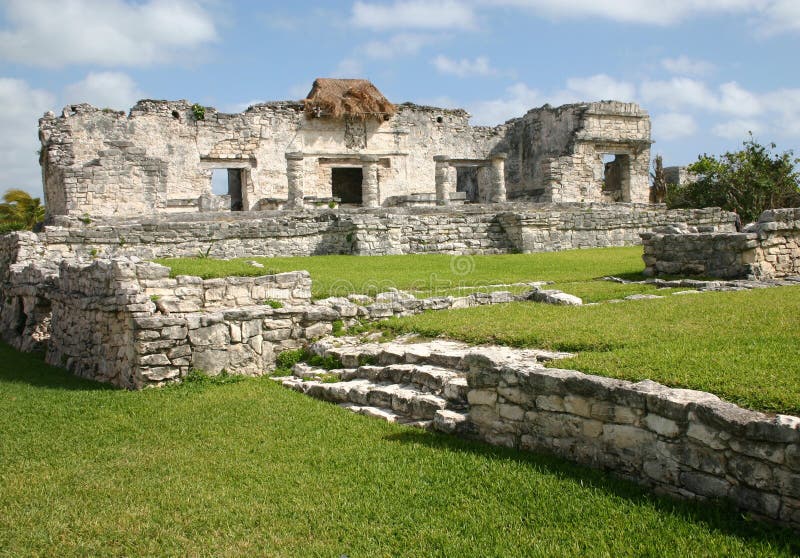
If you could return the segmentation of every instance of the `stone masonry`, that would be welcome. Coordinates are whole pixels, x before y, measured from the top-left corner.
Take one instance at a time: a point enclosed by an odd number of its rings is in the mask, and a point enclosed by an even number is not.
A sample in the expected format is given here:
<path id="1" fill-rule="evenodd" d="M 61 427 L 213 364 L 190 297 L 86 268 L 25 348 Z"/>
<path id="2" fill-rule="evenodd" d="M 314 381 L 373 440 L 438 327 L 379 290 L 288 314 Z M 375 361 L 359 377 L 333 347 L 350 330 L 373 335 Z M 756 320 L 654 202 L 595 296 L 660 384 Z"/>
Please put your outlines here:
<path id="1" fill-rule="evenodd" d="M 45 202 L 49 220 L 58 215 L 125 216 L 206 211 L 293 208 L 337 201 L 337 171 L 354 171 L 361 190 L 349 204 L 373 207 L 408 204 L 503 203 L 506 198 L 545 202 L 648 202 L 648 170 L 651 139 L 649 115 L 635 104 L 607 101 L 540 108 L 495 127 L 473 127 L 465 111 L 405 104 L 397 105 L 395 113 L 381 120 L 365 119 L 360 142 L 348 141 L 352 120 L 309 116 L 300 102 L 273 102 L 254 105 L 240 114 L 225 114 L 207 106 L 201 120 L 187 101 L 140 100 L 127 114 L 82 104 L 66 106 L 60 116 L 48 112 L 39 122 Z M 228 172 L 228 193 L 213 195 L 211 180 L 214 169 Z"/>
<path id="2" fill-rule="evenodd" d="M 800 208 L 767 210 L 760 216 L 759 221 L 740 233 L 732 232 L 699 232 L 695 229 L 677 227 L 641 234 L 644 247 L 645 274 L 652 276 L 663 274 L 696 275 L 724 278 L 772 279 L 800 275 Z"/>
<path id="3" fill-rule="evenodd" d="M 721 498 L 731 500 L 743 511 L 800 529 L 800 418 L 787 415 L 770 416 L 741 408 L 706 392 L 669 388 L 648 380 L 636 383 L 543 366 L 546 362 L 569 354 L 488 346 L 475 347 L 452 341 L 400 339 L 382 345 L 343 338 L 321 340 L 311 350 L 340 362 L 341 368 L 323 371 L 303 364 L 295 365 L 293 376 L 278 379 L 289 387 L 365 415 L 478 439 L 500 446 L 552 453 L 573 461 L 608 470 L 675 497 L 695 499 Z"/>
<path id="4" fill-rule="evenodd" d="M 39 244 L 39 253 L 48 261 L 77 258 L 131 256 L 147 259 L 163 257 L 195 257 L 199 254 L 220 258 L 260 256 L 302 256 L 328 254 L 372 255 L 426 253 L 469 254 L 523 253 L 581 248 L 634 245 L 641 243 L 640 234 L 662 226 L 685 225 L 709 231 L 734 231 L 734 215 L 717 209 L 689 210 L 667 210 L 658 206 L 623 204 L 495 204 L 470 206 L 330 210 L 326 207 L 296 211 L 209 213 L 186 214 L 144 218 L 59 218 L 34 237 Z"/>

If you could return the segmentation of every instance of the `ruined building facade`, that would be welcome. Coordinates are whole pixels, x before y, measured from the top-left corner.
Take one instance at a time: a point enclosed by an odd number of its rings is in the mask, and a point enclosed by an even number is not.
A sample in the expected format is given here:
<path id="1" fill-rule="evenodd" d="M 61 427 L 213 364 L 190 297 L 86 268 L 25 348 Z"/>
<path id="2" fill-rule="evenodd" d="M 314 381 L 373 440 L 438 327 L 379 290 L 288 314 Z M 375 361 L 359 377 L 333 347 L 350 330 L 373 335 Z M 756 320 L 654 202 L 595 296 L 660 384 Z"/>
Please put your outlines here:
<path id="1" fill-rule="evenodd" d="M 516 199 L 540 202 L 647 202 L 649 193 L 650 123 L 648 114 L 635 104 L 609 101 L 540 108 L 495 127 L 471 127 L 467 112 L 406 104 L 392 106 L 393 111 L 367 117 L 309 111 L 307 102 L 275 102 L 253 105 L 240 114 L 227 114 L 181 101 L 139 101 L 128 114 L 81 104 L 66 107 L 60 117 L 48 112 L 40 121 L 41 161 L 46 205 L 50 215 L 134 216 L 143 214 L 230 210 L 258 210 L 312 206 L 331 202 L 366 207 L 460 203 L 493 203 Z M 217 169 L 227 173 L 228 192 L 221 195 L 212 194 L 212 173 Z M 317 80 L 321 82 L 364 82 L 360 80 Z"/>

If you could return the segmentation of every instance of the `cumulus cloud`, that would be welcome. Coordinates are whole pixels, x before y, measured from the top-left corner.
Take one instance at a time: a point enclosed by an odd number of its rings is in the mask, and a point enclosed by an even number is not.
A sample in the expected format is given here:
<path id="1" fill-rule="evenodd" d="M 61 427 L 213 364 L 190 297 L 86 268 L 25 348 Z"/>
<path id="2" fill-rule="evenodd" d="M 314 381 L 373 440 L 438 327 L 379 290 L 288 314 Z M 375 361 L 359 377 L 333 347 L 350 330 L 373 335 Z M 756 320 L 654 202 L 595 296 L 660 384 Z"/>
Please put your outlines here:
<path id="1" fill-rule="evenodd" d="M 664 107 L 673 111 L 689 108 L 698 109 L 714 109 L 718 103 L 714 93 L 704 82 L 695 79 L 683 77 L 676 77 L 666 81 L 646 81 L 641 84 L 640 91 L 640 99 L 646 104 L 652 104 Z"/>
<path id="2" fill-rule="evenodd" d="M 667 3 L 660 0 L 617 0 L 606 2 L 601 2 L 594 0 L 482 0 L 483 4 L 491 6 L 508 6 L 526 9 L 537 15 L 554 19 L 578 19 L 601 18 L 624 23 L 670 26 L 698 17 L 729 14 L 736 15 L 747 15 L 757 30 L 765 34 L 800 31 L 800 4 L 795 0 L 671 0 Z"/>
<path id="3" fill-rule="evenodd" d="M 212 16 L 197 3 L 191 0 L 152 0 L 134 3 L 121 0 L 10 0 L 5 3 L 5 17 L 9 27 L 0 30 L 0 56 L 6 60 L 39 66 L 56 67 L 66 64 L 83 64 L 141 66 L 172 61 L 179 55 L 198 48 L 216 39 L 216 31 Z"/>
<path id="4" fill-rule="evenodd" d="M 133 106 L 136 101 L 145 97 L 144 93 L 140 90 L 134 80 L 125 73 L 117 72 L 91 72 L 83 80 L 69 85 L 65 89 L 65 96 L 67 104 L 86 102 L 98 107 L 107 107 L 121 110 L 125 110 Z"/>
<path id="5" fill-rule="evenodd" d="M 407 56 L 416 54 L 425 46 L 437 41 L 436 36 L 417 33 L 400 33 L 390 37 L 388 40 L 381 41 L 377 40 L 366 43 L 359 51 L 369 58 L 378 59 L 390 59 L 399 56 Z"/>
<path id="6" fill-rule="evenodd" d="M 691 136 L 697 132 L 697 125 L 694 119 L 691 115 L 682 113 L 666 113 L 653 117 L 653 135 L 661 139 L 670 140 Z"/>
<path id="7" fill-rule="evenodd" d="M 0 113 L 0 127 L 4 131 L 0 136 L 0 165 L 3 169 L 2 180 L 0 190 L 4 191 L 11 188 L 23 189 L 35 196 L 42 196 L 41 177 L 37 151 L 39 147 L 37 123 L 45 111 L 54 109 L 56 101 L 55 96 L 44 90 L 32 88 L 25 80 L 9 78 L 0 78 L 0 105 L 3 109 Z"/>
<path id="8" fill-rule="evenodd" d="M 496 74 L 497 72 L 490 64 L 488 57 L 480 56 L 473 59 L 464 58 L 459 60 L 449 58 L 443 55 L 439 55 L 433 59 L 432 63 L 439 73 L 455 75 L 459 77 L 480 76 L 487 76 Z"/>
<path id="9" fill-rule="evenodd" d="M 507 88 L 504 96 L 498 99 L 475 102 L 468 107 L 469 111 L 473 116 L 473 123 L 479 125 L 495 125 L 512 118 L 521 116 L 530 109 L 540 105 L 544 102 L 539 92 L 522 83 L 517 83 Z"/>
<path id="10" fill-rule="evenodd" d="M 664 69 L 673 74 L 698 76 L 711 73 L 714 69 L 714 65 L 707 61 L 692 59 L 684 55 L 674 58 L 666 58 L 661 60 L 661 65 Z"/>
<path id="11" fill-rule="evenodd" d="M 352 23 L 359 27 L 375 30 L 398 29 L 470 29 L 475 27 L 475 14 L 471 6 L 465 3 L 454 0 L 397 0 L 391 4 L 378 4 L 359 1 L 355 2 L 352 12 Z"/>
<path id="12" fill-rule="evenodd" d="M 714 135 L 727 139 L 741 139 L 746 137 L 748 133 L 758 134 L 764 131 L 765 128 L 760 121 L 745 119 L 734 119 L 713 126 L 711 130 Z"/>
<path id="13" fill-rule="evenodd" d="M 331 74 L 332 77 L 343 78 L 357 78 L 363 74 L 363 66 L 361 62 L 354 58 L 346 58 L 341 60 Z"/>
<path id="14" fill-rule="evenodd" d="M 566 80 L 566 89 L 555 96 L 553 100 L 556 104 L 561 104 L 566 102 L 607 100 L 632 101 L 636 98 L 636 88 L 633 84 L 613 78 L 605 74 L 599 74 L 583 78 L 572 77 Z"/>

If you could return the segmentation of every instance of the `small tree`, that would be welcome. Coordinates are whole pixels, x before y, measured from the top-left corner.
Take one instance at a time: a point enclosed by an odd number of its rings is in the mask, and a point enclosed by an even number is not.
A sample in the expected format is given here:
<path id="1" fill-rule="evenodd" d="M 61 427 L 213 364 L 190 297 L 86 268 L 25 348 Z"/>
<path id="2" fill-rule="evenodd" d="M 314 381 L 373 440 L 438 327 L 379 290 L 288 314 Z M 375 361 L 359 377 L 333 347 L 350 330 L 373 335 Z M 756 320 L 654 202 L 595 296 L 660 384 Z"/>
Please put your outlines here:
<path id="1" fill-rule="evenodd" d="M 13 230 L 30 230 L 43 221 L 45 217 L 45 208 L 41 203 L 40 197 L 35 198 L 23 190 L 15 189 L 9 189 L 3 196 L 3 203 L 0 203 L 0 232 L 7 232 Z"/>
<path id="2" fill-rule="evenodd" d="M 800 206 L 800 172 L 796 169 L 800 159 L 794 157 L 793 152 L 771 153 L 776 146 L 773 142 L 767 147 L 759 145 L 751 134 L 743 144 L 744 148 L 736 152 L 727 152 L 718 158 L 704 154 L 688 167 L 688 171 L 696 176 L 696 181 L 685 186 L 671 186 L 666 197 L 669 207 L 703 207 L 718 206 L 724 209 L 737 212 L 745 222 L 755 221 L 764 210 L 777 208 Z"/>

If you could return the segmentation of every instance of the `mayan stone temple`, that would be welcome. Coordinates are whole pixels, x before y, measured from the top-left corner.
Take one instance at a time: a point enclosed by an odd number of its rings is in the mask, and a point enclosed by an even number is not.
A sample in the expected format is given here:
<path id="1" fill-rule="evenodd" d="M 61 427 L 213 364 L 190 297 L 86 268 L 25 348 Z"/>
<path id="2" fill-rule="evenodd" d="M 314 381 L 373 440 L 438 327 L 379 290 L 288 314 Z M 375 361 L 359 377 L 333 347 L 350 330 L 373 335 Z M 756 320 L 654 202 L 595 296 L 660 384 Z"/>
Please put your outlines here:
<path id="1" fill-rule="evenodd" d="M 257 376 L 274 373 L 278 354 L 300 349 L 342 365 L 329 371 L 298 361 L 281 384 L 362 414 L 525 450 L 544 451 L 621 474 L 664 493 L 683 498 L 729 497 L 742 509 L 798 528 L 799 418 L 748 411 L 705 392 L 668 388 L 652 381 L 631 382 L 543 366 L 567 353 L 405 338 L 379 344 L 367 336 L 343 337 L 330 334 L 393 316 L 505 303 L 583 305 L 579 297 L 531 282 L 525 292 L 495 290 L 424 298 L 393 289 L 370 296 L 353 287 L 314 298 L 308 271 L 214 278 L 171 274 L 171 269 L 151 260 L 170 257 L 243 258 L 242 265 L 264 268 L 254 257 L 439 253 L 454 255 L 521 253 L 642 244 L 647 275 L 690 274 L 731 278 L 736 282 L 652 279 L 663 285 L 708 290 L 757 288 L 785 284 L 800 273 L 800 208 L 766 211 L 759 222 L 737 232 L 737 215 L 716 208 L 673 210 L 649 201 L 650 119 L 637 104 L 606 101 L 537 108 L 495 127 L 472 127 L 465 111 L 390 102 L 366 80 L 317 79 L 305 100 L 259 103 L 236 115 L 183 101 L 139 101 L 127 114 L 84 104 L 68 105 L 59 116 L 47 112 L 40 120 L 40 157 L 47 212 L 46 224 L 39 232 L 19 231 L 0 236 L 0 336 L 18 350 L 43 352 L 46 361 L 80 376 L 127 389 L 156 387 L 183 380 L 193 371 Z M 754 471 L 775 471 L 747 489 Z M 452 258 L 450 266 L 459 275 L 458 263 L 472 258 Z"/>
<path id="2" fill-rule="evenodd" d="M 650 125 L 649 115 L 633 103 L 603 102 L 539 108 L 497 127 L 472 127 L 466 111 L 391 103 L 367 80 L 317 79 L 305 101 L 260 103 L 239 114 L 224 114 L 210 108 L 196 114 L 189 102 L 141 101 L 127 114 L 81 105 L 67 106 L 61 116 L 47 115 L 40 120 L 41 158 L 46 204 L 50 215 L 92 215 L 123 216 L 172 212 L 298 208 L 321 201 L 371 208 L 393 206 L 460 203 L 493 203 L 514 200 L 541 202 L 647 202 L 649 193 Z M 212 196 L 211 179 L 213 169 L 223 169 L 228 175 L 228 195 Z"/>

